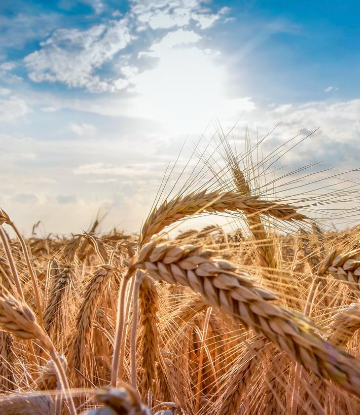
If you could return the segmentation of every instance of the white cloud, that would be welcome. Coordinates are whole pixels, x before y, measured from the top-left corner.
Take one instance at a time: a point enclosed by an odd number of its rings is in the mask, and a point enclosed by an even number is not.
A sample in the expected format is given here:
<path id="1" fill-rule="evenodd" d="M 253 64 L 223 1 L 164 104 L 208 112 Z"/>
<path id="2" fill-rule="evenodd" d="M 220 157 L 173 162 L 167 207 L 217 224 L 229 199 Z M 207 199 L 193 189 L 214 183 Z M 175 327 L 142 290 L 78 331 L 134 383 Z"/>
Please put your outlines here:
<path id="1" fill-rule="evenodd" d="M 45 41 L 40 44 L 40 49 L 32 53 L 24 58 L 30 80 L 34 82 L 60 82 L 71 88 L 85 88 L 91 92 L 113 92 L 127 89 L 130 85 L 129 80 L 136 75 L 137 68 L 127 63 L 120 69 L 120 73 L 114 75 L 115 65 L 106 76 L 101 72 L 105 64 L 114 60 L 134 38 L 131 32 L 146 29 L 169 29 L 189 26 L 192 20 L 197 20 L 197 29 L 204 29 L 210 27 L 226 13 L 226 8 L 220 9 L 218 13 L 211 14 L 208 9 L 202 8 L 203 0 L 161 0 L 156 1 L 132 0 L 130 6 L 130 11 L 118 20 L 111 20 L 85 30 L 75 29 L 58 29 Z M 200 35 L 190 30 L 184 30 L 166 34 L 161 40 L 152 45 L 152 52 L 159 52 L 160 48 L 167 49 L 179 44 L 195 43 L 201 39 Z M 101 13 L 104 6 L 101 0 L 82 0 L 92 5 L 96 12 Z M 136 55 L 138 51 L 134 51 L 127 56 Z"/>
<path id="2" fill-rule="evenodd" d="M 10 71 L 16 67 L 16 66 L 15 62 L 8 61 L 10 62 L 5 62 L 1 64 L 0 65 L 0 70 L 9 71 Z"/>
<path id="3" fill-rule="evenodd" d="M 71 131 L 80 136 L 85 137 L 91 137 L 95 136 L 97 132 L 97 128 L 90 124 L 83 123 L 79 124 L 72 123 L 70 126 Z"/>
<path id="4" fill-rule="evenodd" d="M 334 86 L 329 86 L 323 90 L 325 91 L 323 92 L 327 92 L 336 91 L 340 88 L 338 88 Z"/>
<path id="5" fill-rule="evenodd" d="M 14 95 L 8 96 L 8 90 L 5 90 L 6 96 L 9 98 L 0 98 L 0 122 L 10 122 L 29 113 L 30 109 L 24 100 Z"/>
<path id="6" fill-rule="evenodd" d="M 149 26 L 153 29 L 162 29 L 171 28 L 177 26 L 182 27 L 188 25 L 190 21 L 190 10 L 182 8 L 177 8 L 170 11 L 162 11 L 160 10 L 149 16 L 148 22 Z M 144 22 L 144 18 L 139 20 Z"/>
<path id="7" fill-rule="evenodd" d="M 133 0 L 131 9 L 141 23 L 149 25 L 149 27 L 155 30 L 158 29 L 168 29 L 178 27 L 184 27 L 190 24 L 191 19 L 196 20 L 200 29 L 206 29 L 210 27 L 223 15 L 227 13 L 229 9 L 224 6 L 217 14 L 209 14 L 206 9 L 201 8 L 201 3 L 205 3 L 207 1 L 199 0 L 171 0 L 173 1 L 163 0 L 148 1 L 146 0 Z"/>
<path id="8" fill-rule="evenodd" d="M 138 73 L 138 68 L 134 66 L 127 65 L 122 67 L 121 66 L 121 71 L 126 78 L 130 78 Z"/>
<path id="9" fill-rule="evenodd" d="M 205 29 L 209 28 L 220 18 L 220 14 L 215 14 L 203 15 L 195 13 L 194 13 L 191 15 L 192 19 L 196 20 L 201 29 Z"/>
<path id="10" fill-rule="evenodd" d="M 193 31 L 188 31 L 180 29 L 169 33 L 162 38 L 160 42 L 153 44 L 150 49 L 151 51 L 149 54 L 155 57 L 162 57 L 161 53 L 168 51 L 172 49 L 176 46 L 196 43 L 203 38 Z"/>
<path id="11" fill-rule="evenodd" d="M 70 87 L 83 87 L 92 92 L 114 91 L 118 88 L 111 80 L 103 79 L 95 73 L 97 69 L 101 68 L 104 64 L 112 60 L 120 50 L 124 49 L 129 43 L 132 37 L 127 26 L 127 19 L 117 21 L 110 21 L 107 25 L 101 24 L 84 31 L 76 29 L 59 29 L 46 41 L 41 43 L 41 49 L 27 56 L 24 60 L 29 72 L 29 78 L 34 82 L 60 82 Z"/>

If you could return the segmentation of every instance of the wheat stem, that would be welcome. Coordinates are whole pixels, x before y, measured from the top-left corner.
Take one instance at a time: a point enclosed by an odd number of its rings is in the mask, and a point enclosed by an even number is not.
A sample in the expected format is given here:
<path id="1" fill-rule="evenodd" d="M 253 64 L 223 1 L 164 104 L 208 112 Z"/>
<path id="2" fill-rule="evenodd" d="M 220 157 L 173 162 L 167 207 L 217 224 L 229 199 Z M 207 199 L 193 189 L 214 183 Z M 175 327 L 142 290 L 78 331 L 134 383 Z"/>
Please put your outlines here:
<path id="1" fill-rule="evenodd" d="M 137 273 L 134 287 L 133 300 L 133 305 L 132 326 L 131 331 L 130 354 L 131 378 L 131 386 L 137 391 L 137 381 L 136 358 L 136 342 L 138 321 L 139 307 L 139 293 L 140 285 L 142 281 L 143 277 L 143 273 L 139 270 Z"/>
<path id="2" fill-rule="evenodd" d="M 125 311 L 125 305 L 126 291 L 129 280 L 128 276 L 122 279 L 121 286 L 119 292 L 117 309 L 116 330 L 114 344 L 114 348 L 112 361 L 111 376 L 111 386 L 116 388 L 119 371 L 120 361 L 122 367 L 122 363 L 120 360 L 121 345 L 123 340 L 124 323 Z"/>

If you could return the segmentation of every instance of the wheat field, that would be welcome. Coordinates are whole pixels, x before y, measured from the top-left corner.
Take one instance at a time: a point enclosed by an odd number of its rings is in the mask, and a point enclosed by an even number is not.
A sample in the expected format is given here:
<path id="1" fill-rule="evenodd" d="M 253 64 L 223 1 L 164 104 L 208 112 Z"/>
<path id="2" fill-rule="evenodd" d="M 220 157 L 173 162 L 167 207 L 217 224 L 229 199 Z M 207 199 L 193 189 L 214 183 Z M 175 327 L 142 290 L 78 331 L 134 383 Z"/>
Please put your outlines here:
<path id="1" fill-rule="evenodd" d="M 360 293 L 360 229 L 357 223 L 358 185 L 344 173 L 331 173 L 308 166 L 290 171 L 275 170 L 276 163 L 294 143 L 281 145 L 269 154 L 255 157 L 259 145 L 249 146 L 241 153 L 236 152 L 225 136 L 215 144 L 195 147 L 190 161 L 179 173 L 174 167 L 166 173 L 153 206 L 137 234 L 127 234 L 116 229 L 101 233 L 101 220 L 96 220 L 87 232 L 65 236 L 54 235 L 38 236 L 36 224 L 31 237 L 24 239 L 7 211 L 0 209 L 0 267 L 1 283 L 0 306 L 0 414 L 103 414 L 223 415 L 250 414 L 360 414 L 360 365 L 359 361 Z M 191 229 L 189 224 L 196 217 L 209 222 L 205 227 Z M 214 224 L 217 218 L 228 221 L 228 226 Z M 187 229 L 177 228 L 185 223 Z"/>

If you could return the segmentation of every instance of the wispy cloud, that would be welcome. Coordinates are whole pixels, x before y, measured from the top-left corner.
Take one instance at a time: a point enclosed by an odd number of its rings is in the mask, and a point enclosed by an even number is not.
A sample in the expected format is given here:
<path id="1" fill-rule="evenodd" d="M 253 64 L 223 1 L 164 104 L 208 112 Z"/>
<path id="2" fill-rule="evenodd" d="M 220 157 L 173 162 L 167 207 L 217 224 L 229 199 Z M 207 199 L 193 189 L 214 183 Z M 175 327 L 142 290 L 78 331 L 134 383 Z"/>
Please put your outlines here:
<path id="1" fill-rule="evenodd" d="M 337 91 L 340 89 L 334 86 L 328 86 L 328 87 L 324 89 L 324 93 L 325 92 L 329 93 L 327 92 Z"/>

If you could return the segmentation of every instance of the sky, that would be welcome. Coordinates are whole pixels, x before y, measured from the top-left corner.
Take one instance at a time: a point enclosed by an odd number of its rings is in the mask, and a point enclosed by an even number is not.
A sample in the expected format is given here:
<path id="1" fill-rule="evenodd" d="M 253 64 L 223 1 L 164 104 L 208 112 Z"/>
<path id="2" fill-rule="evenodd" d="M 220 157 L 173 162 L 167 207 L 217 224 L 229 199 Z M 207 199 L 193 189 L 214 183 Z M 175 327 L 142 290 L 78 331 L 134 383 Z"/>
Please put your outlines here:
<path id="1" fill-rule="evenodd" d="M 232 133 L 241 151 L 246 129 L 251 137 L 261 137 L 278 126 L 263 146 L 266 151 L 298 134 L 306 135 L 317 128 L 315 133 L 284 160 L 293 166 L 322 161 L 324 165 L 348 169 L 360 167 L 360 159 L 360 3 L 356 0 L 300 1 L 286 0 L 212 0 L 1 0 L 0 5 L 0 207 L 6 210 L 24 233 L 29 233 L 33 224 L 41 220 L 43 233 L 80 232 L 88 227 L 100 208 L 107 216 L 103 231 L 115 226 L 130 232 L 137 230 L 147 215 L 168 164 L 175 160 L 185 142 L 195 141 L 203 134 L 213 134 L 219 121 L 226 132 L 236 125 Z"/>

